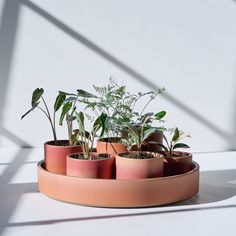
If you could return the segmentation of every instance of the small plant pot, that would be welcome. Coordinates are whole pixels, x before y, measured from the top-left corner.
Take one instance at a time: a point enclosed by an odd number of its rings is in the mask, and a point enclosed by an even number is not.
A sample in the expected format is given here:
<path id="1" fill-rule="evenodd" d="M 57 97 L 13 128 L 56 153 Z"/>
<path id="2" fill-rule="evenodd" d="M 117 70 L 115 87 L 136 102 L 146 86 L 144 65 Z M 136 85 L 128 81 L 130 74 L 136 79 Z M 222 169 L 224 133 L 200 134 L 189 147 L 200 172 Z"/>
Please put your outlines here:
<path id="1" fill-rule="evenodd" d="M 66 156 L 71 153 L 79 152 L 83 151 L 82 150 L 81 146 L 78 145 L 74 146 L 69 146 L 69 144 L 68 140 L 58 140 L 58 145 L 54 145 L 54 141 L 49 141 L 44 144 L 44 150 L 45 166 L 46 170 L 53 173 L 58 174 L 66 175 Z"/>
<path id="2" fill-rule="evenodd" d="M 123 144 L 121 142 L 121 138 L 118 138 L 112 137 L 110 138 L 106 138 L 98 139 L 97 142 L 97 152 L 100 153 L 108 153 L 115 156 L 119 153 L 127 152 L 127 147 Z"/>
<path id="3" fill-rule="evenodd" d="M 161 154 L 149 152 L 140 152 L 144 155 L 148 155 L 150 157 L 146 159 L 131 158 L 129 157 L 130 153 L 131 155 L 138 152 L 134 152 L 130 151 L 132 152 L 119 153 L 116 157 L 116 179 L 142 179 L 151 178 L 162 177 L 163 175 L 163 157 Z"/>
<path id="4" fill-rule="evenodd" d="M 155 143 L 149 143 L 153 141 L 159 143 L 161 143 L 162 145 L 163 141 L 163 135 L 162 133 L 157 131 L 158 132 L 155 132 L 148 137 L 144 142 L 144 143 L 141 147 L 141 151 L 143 151 L 158 152 L 162 150 L 161 146 Z"/>
<path id="5" fill-rule="evenodd" d="M 67 155 L 66 162 L 67 160 L 67 175 L 70 176 L 78 177 L 83 178 L 92 178 L 111 179 L 113 176 L 114 156 L 107 154 L 101 154 L 95 153 L 91 154 L 96 158 L 98 155 L 101 159 L 91 159 L 93 160 L 86 159 L 78 159 L 78 155 L 83 155 L 82 151 L 79 153 L 75 153 Z"/>
<path id="6" fill-rule="evenodd" d="M 192 168 L 192 154 L 187 152 L 176 151 L 173 153 L 173 157 L 167 157 L 165 152 L 161 152 L 164 156 L 164 176 L 169 176 L 183 174 L 189 172 Z"/>

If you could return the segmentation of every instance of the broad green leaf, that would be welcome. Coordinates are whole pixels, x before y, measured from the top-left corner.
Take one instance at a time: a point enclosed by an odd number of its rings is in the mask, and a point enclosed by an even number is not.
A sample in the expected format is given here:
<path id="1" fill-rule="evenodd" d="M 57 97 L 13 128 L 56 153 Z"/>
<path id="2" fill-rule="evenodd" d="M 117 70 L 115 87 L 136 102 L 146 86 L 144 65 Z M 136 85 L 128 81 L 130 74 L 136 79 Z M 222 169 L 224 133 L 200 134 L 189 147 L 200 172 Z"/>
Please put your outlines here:
<path id="1" fill-rule="evenodd" d="M 37 103 L 29 110 L 23 115 L 22 115 L 21 119 L 22 119 L 32 111 L 38 106 L 39 102 Z"/>
<path id="2" fill-rule="evenodd" d="M 182 143 L 178 143 L 173 146 L 173 150 L 179 148 L 191 148 L 186 144 Z"/>
<path id="3" fill-rule="evenodd" d="M 130 146 L 129 142 L 125 139 L 121 139 L 122 144 L 126 146 L 126 147 Z"/>
<path id="4" fill-rule="evenodd" d="M 60 108 L 65 100 L 66 96 L 65 94 L 59 94 L 56 99 L 54 106 L 54 112 L 57 112 Z"/>
<path id="5" fill-rule="evenodd" d="M 166 111 L 163 111 L 159 112 L 154 115 L 156 119 L 156 120 L 160 120 L 166 115 Z"/>
<path id="6" fill-rule="evenodd" d="M 144 133 L 142 138 L 142 142 L 146 139 L 152 134 L 155 132 L 156 132 L 156 128 L 152 127 L 144 131 Z"/>
<path id="7" fill-rule="evenodd" d="M 75 115 L 79 126 L 79 134 L 83 136 L 87 133 L 85 133 L 84 120 L 84 116 L 83 112 L 78 112 L 80 113 L 76 112 L 75 111 Z"/>
<path id="8" fill-rule="evenodd" d="M 153 141 L 151 141 L 147 143 L 154 144 L 161 146 L 164 150 L 164 151 L 168 152 L 168 149 L 164 144 Z"/>
<path id="9" fill-rule="evenodd" d="M 44 92 L 44 89 L 42 88 L 38 88 L 34 90 L 32 95 L 31 106 L 34 107 L 35 107 L 36 104 L 41 97 Z"/>
<path id="10" fill-rule="evenodd" d="M 90 98 L 99 98 L 97 96 L 87 92 L 81 89 L 77 89 L 77 95 L 81 97 Z"/>
<path id="11" fill-rule="evenodd" d="M 61 116 L 60 117 L 59 124 L 62 125 L 65 115 L 68 113 L 72 106 L 72 103 L 70 102 L 66 103 L 65 103 L 62 108 Z"/>
<path id="12" fill-rule="evenodd" d="M 108 128 L 108 124 L 107 115 L 104 113 L 102 113 L 95 121 L 93 125 L 93 131 L 98 131 L 101 127 L 102 129 L 99 137 L 102 137 L 103 136 L 106 131 L 107 133 Z"/>
<path id="13" fill-rule="evenodd" d="M 174 131 L 174 136 L 173 134 L 172 141 L 174 142 L 178 139 L 180 134 L 179 135 L 179 131 L 177 127 L 176 127 Z"/>
<path id="14" fill-rule="evenodd" d="M 73 93 L 69 93 L 61 91 L 59 91 L 59 95 L 60 94 L 68 96 L 77 96 L 77 95 Z"/>

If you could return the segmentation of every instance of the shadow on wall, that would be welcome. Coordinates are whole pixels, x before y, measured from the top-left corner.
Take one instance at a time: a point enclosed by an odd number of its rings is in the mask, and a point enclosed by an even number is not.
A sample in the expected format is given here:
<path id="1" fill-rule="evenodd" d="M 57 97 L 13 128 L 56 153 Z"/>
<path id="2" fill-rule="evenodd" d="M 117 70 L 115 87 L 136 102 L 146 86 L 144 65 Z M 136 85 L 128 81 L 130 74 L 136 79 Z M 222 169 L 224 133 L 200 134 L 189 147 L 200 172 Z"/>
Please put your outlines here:
<path id="1" fill-rule="evenodd" d="M 121 61 L 98 46 L 94 43 L 59 20 L 32 2 L 28 0 L 23 0 L 19 1 L 15 0 L 9 0 L 5 1 L 2 18 L 2 22 L 0 30 L 0 74 L 0 106 L 4 109 L 6 94 L 8 86 L 9 76 L 11 65 L 12 57 L 14 50 L 14 44 L 16 35 L 18 18 L 19 18 L 19 11 L 21 4 L 27 7 L 44 18 L 46 19 L 56 27 L 62 30 L 63 32 L 72 37 L 85 46 L 131 76 L 132 77 L 145 85 L 153 90 L 157 90 L 160 88 L 149 79 L 139 73 L 132 68 L 128 66 Z M 233 145 L 236 145 L 232 143 L 232 135 L 229 134 L 215 125 L 200 114 L 184 104 L 171 95 L 167 93 L 162 95 L 170 102 L 199 122 L 216 134 L 225 140 L 225 141 Z M 2 121 L 2 117 L 0 115 L 0 126 Z M 230 149 L 234 148 L 234 146 Z"/>

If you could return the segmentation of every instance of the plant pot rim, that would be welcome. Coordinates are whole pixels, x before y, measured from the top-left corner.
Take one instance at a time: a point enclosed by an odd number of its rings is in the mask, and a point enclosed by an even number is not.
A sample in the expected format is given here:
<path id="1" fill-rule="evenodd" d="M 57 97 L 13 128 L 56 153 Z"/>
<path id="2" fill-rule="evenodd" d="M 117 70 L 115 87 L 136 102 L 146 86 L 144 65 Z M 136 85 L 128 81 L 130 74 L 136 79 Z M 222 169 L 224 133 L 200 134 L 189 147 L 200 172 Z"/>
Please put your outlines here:
<path id="1" fill-rule="evenodd" d="M 175 155 L 171 157 L 165 155 L 165 153 L 167 152 L 163 151 L 158 152 L 164 156 L 164 158 L 191 158 L 193 156 L 191 152 L 179 151 L 174 151 L 174 153 L 181 153 L 185 155 L 181 156 L 175 156 Z"/>
<path id="2" fill-rule="evenodd" d="M 104 141 L 109 139 L 114 140 L 120 140 L 121 142 L 122 138 L 123 137 L 103 137 L 105 138 L 101 138 L 97 139 L 97 143 L 98 142 L 102 143 L 100 142 L 108 143 L 116 143 L 121 144 L 119 143 L 123 144 L 120 142 L 112 142 Z"/>
<path id="3" fill-rule="evenodd" d="M 55 147 L 59 148 L 72 147 L 77 147 L 82 145 L 58 145 L 54 144 L 55 141 L 53 140 L 48 141 L 44 142 L 44 145 Z M 61 139 L 56 141 L 62 141 L 68 142 L 68 144 L 69 144 L 69 140 L 65 139 Z"/>
<path id="4" fill-rule="evenodd" d="M 94 161 L 92 162 L 96 161 L 99 162 L 97 161 L 102 161 L 109 160 L 113 158 L 114 158 L 114 156 L 110 154 L 106 153 L 102 153 L 92 152 L 92 155 L 98 155 L 96 156 L 103 155 L 107 155 L 107 158 L 99 159 L 80 159 L 70 157 L 73 155 L 78 155 L 82 154 L 83 156 L 83 152 L 77 152 L 75 153 L 71 153 L 66 156 L 67 159 L 72 159 L 78 161 Z"/>
<path id="5" fill-rule="evenodd" d="M 125 158 L 131 160 L 141 160 L 139 161 L 152 160 L 163 159 L 164 157 L 164 155 L 160 153 L 147 151 L 139 151 L 137 152 L 147 153 L 158 157 L 151 158 L 147 158 L 143 159 L 139 158 L 135 158 L 123 157 L 122 155 L 130 153 L 135 153 L 138 151 L 130 151 L 126 152 L 118 153 L 116 156 L 116 158 Z"/>

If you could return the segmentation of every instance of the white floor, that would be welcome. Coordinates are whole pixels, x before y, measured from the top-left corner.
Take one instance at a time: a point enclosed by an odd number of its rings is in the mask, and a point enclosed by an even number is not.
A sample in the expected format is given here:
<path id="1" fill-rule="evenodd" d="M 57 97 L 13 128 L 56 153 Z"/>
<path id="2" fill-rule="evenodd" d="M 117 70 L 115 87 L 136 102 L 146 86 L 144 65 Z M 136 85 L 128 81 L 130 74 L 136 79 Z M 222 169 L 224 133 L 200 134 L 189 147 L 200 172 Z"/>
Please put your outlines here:
<path id="1" fill-rule="evenodd" d="M 71 234 L 78 235 L 133 235 L 137 236 L 158 235 L 189 235 L 194 236 L 215 235 L 236 236 L 236 230 L 236 152 L 194 154 L 194 160 L 200 164 L 201 171 L 200 176 L 200 191 L 198 195 L 188 201 L 170 206 L 135 209 L 117 209 L 95 208 L 69 204 L 50 199 L 38 192 L 37 187 L 37 162 L 43 158 L 43 149 L 0 149 L 0 235 L 14 236 L 41 235 L 67 235 Z"/>

